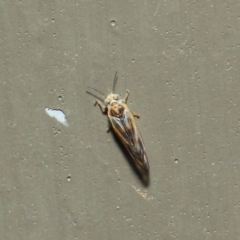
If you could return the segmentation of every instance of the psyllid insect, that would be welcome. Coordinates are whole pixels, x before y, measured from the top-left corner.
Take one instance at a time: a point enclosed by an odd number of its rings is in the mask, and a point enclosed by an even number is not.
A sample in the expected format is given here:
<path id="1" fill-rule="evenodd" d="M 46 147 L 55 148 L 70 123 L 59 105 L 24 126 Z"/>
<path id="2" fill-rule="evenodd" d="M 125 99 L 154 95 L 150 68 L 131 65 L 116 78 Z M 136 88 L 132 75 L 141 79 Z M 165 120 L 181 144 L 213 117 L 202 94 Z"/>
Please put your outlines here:
<path id="1" fill-rule="evenodd" d="M 117 79 L 117 71 L 114 78 L 113 87 L 113 92 L 106 96 L 103 93 L 96 89 L 89 87 L 94 90 L 105 96 L 104 105 L 98 100 L 95 100 L 95 106 L 98 105 L 103 113 L 107 115 L 109 120 L 111 124 L 111 128 L 112 128 L 114 132 L 121 141 L 137 166 L 138 167 L 145 171 L 149 171 L 149 165 L 142 137 L 138 128 L 135 121 L 134 117 L 139 118 L 139 115 L 134 113 L 130 111 L 126 104 L 129 96 L 129 92 L 130 91 L 126 90 L 126 94 L 124 99 L 120 99 L 120 95 L 114 93 L 116 83 Z"/>

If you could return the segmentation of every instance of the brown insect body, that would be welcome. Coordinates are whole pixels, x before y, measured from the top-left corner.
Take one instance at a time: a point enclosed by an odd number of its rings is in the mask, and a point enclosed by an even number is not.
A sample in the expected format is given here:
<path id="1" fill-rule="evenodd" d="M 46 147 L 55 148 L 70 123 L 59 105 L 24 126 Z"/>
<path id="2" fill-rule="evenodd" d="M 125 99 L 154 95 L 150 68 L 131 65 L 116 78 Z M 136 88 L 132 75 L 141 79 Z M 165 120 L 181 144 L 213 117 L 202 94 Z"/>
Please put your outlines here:
<path id="1" fill-rule="evenodd" d="M 117 94 L 111 93 L 106 97 L 104 106 L 100 101 L 96 100 L 94 104 L 99 106 L 103 113 L 107 113 L 111 126 L 113 130 L 126 148 L 132 158 L 137 165 L 143 170 L 148 171 L 149 167 L 148 159 L 145 150 L 145 148 L 142 137 L 136 123 L 134 117 L 139 117 L 139 115 L 132 113 L 127 106 L 127 102 L 129 94 L 129 92 L 127 89 L 125 99 L 120 99 L 120 96 Z M 116 74 L 115 79 L 114 84 L 116 80 Z"/>

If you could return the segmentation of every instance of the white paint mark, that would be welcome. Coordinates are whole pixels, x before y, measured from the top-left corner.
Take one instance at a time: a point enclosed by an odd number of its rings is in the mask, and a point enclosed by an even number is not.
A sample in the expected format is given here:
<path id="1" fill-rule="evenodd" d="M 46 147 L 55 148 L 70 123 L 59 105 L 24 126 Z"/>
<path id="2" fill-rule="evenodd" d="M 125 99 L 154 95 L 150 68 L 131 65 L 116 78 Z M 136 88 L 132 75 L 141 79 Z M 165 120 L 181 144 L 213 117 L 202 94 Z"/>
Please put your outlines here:
<path id="1" fill-rule="evenodd" d="M 51 117 L 56 119 L 57 121 L 61 123 L 67 127 L 69 126 L 69 123 L 68 123 L 64 113 L 63 112 L 63 111 L 57 109 L 45 108 L 46 113 Z"/>

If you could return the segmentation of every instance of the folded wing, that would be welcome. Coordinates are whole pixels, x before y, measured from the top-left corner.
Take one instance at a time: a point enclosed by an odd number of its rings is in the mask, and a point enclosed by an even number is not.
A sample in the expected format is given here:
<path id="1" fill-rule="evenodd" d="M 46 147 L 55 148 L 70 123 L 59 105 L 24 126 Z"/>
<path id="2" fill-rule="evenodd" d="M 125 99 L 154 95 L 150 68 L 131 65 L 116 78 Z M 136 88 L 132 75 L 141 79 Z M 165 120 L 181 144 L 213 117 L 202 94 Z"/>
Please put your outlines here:
<path id="1" fill-rule="evenodd" d="M 123 113 L 120 117 L 110 116 L 109 118 L 115 133 L 116 133 L 126 148 L 133 159 L 141 168 L 145 170 L 149 170 L 149 165 L 143 141 L 140 133 L 138 129 L 134 118 L 130 111 L 128 109 L 124 109 Z"/>

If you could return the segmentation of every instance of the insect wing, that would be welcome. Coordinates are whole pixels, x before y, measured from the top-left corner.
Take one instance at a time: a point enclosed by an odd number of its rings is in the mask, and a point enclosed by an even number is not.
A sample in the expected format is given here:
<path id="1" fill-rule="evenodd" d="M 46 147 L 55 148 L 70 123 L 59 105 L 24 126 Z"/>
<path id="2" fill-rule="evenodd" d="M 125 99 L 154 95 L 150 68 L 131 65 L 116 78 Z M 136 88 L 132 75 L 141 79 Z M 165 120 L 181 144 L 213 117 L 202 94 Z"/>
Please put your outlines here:
<path id="1" fill-rule="evenodd" d="M 122 115 L 118 117 L 109 115 L 108 116 L 114 130 L 114 131 L 118 136 L 127 149 L 133 160 L 137 162 L 137 163 L 141 168 L 145 170 L 149 170 L 149 165 L 143 141 L 140 133 L 137 127 L 135 120 L 133 116 L 125 104 L 124 105 L 124 110 Z"/>

